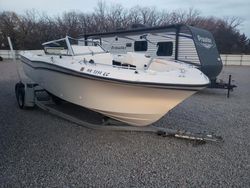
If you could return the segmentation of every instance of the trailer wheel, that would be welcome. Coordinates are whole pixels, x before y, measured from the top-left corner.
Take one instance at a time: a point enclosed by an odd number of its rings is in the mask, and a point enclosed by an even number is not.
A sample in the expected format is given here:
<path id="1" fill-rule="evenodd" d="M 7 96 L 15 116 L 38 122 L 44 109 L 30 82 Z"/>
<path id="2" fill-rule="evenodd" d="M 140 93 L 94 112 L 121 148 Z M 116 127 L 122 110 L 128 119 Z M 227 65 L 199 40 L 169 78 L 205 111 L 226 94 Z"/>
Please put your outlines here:
<path id="1" fill-rule="evenodd" d="M 20 83 L 17 83 L 15 86 L 15 91 L 16 97 L 18 104 L 19 108 L 22 109 L 24 108 L 24 102 L 25 104 L 24 98 L 25 100 L 25 95 L 24 84 Z"/>

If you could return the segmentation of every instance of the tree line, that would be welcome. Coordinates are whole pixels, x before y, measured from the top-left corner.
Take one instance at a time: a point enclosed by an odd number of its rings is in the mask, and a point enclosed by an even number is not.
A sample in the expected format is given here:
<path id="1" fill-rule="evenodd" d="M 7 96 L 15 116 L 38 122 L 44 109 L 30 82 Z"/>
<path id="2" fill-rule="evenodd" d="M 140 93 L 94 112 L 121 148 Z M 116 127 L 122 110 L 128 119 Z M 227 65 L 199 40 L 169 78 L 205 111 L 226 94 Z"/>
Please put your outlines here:
<path id="1" fill-rule="evenodd" d="M 237 54 L 241 53 L 250 54 L 250 41 L 245 34 L 241 33 L 238 28 L 242 24 L 242 20 L 236 17 L 221 18 L 213 17 L 214 16 L 207 17 L 201 16 L 201 12 L 195 9 L 170 11 L 164 10 L 160 10 L 150 7 L 137 6 L 127 9 L 118 4 L 107 6 L 106 2 L 100 1 L 92 13 L 77 12 L 75 11 L 65 12 L 59 16 L 50 16 L 46 13 L 42 13 L 32 10 L 27 11 L 23 14 L 18 14 L 14 12 L 6 11 L 0 12 L 0 49 L 9 49 L 7 40 L 7 36 L 11 37 L 13 42 L 14 48 L 20 50 L 41 49 L 41 43 L 63 37 L 67 34 L 68 35 L 76 38 L 85 34 L 90 33 L 105 32 L 124 29 L 130 29 L 134 26 L 143 25 L 150 27 L 155 26 L 163 26 L 173 24 L 186 24 L 209 30 L 214 36 L 220 53 L 232 53 Z"/>

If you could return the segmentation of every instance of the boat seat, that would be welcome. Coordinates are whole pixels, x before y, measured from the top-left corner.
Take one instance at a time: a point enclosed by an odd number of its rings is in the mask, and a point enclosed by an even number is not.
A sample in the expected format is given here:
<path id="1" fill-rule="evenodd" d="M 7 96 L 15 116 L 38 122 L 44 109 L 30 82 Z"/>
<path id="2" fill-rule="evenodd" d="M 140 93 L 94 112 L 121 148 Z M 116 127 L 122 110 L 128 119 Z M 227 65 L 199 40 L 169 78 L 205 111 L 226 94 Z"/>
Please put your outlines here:
<path id="1" fill-rule="evenodd" d="M 120 62 L 122 66 L 123 65 L 130 65 L 132 67 L 137 67 L 139 69 L 143 69 L 145 64 L 148 64 L 150 60 L 151 59 L 144 56 L 146 55 L 137 53 L 129 52 L 127 54 L 117 55 L 114 56 L 114 61 L 116 62 Z"/>
<path id="2" fill-rule="evenodd" d="M 158 58 L 154 59 L 149 68 L 150 69 L 156 71 L 162 72 L 163 71 L 170 71 L 182 68 L 182 66 L 178 63 L 177 63 L 172 60 L 169 60 L 157 59 Z"/>

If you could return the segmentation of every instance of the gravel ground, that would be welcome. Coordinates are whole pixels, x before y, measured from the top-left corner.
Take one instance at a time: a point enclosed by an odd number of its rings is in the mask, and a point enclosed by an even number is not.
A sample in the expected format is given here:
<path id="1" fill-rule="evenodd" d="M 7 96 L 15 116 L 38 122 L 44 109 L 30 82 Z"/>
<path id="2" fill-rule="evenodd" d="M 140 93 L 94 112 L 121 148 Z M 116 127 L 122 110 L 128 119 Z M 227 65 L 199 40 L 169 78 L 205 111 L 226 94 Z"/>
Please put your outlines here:
<path id="1" fill-rule="evenodd" d="M 181 187 L 250 187 L 250 82 L 250 67 L 225 67 L 222 73 L 222 77 L 226 77 L 231 72 L 238 87 L 232 94 L 230 99 L 226 99 L 226 91 L 211 89 L 207 89 L 194 95 L 182 103 L 170 112 L 155 125 L 160 126 L 165 126 L 199 132 L 204 131 L 213 132 L 224 137 L 225 143 L 209 143 L 202 145 L 197 145 L 190 141 L 172 138 L 165 138 L 154 135 L 141 133 L 105 132 L 86 129 L 52 115 L 37 108 L 29 110 L 20 110 L 17 105 L 14 93 L 14 85 L 17 81 L 16 71 L 14 63 L 9 61 L 0 63 L 0 183 L 0 187 Z"/>

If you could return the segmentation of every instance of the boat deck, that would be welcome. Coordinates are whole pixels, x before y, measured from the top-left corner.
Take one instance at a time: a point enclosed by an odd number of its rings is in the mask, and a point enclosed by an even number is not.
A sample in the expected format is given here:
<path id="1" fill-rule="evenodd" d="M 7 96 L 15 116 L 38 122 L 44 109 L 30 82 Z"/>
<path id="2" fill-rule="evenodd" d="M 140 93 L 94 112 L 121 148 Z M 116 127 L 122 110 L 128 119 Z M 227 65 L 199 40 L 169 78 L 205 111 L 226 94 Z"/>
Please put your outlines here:
<path id="1" fill-rule="evenodd" d="M 14 86 L 18 80 L 14 63 L 10 61 L 0 62 L 0 169 L 0 185 L 4 187 L 28 187 L 44 186 L 49 187 L 55 186 L 80 187 L 127 187 L 131 186 L 138 187 L 201 187 L 247 187 L 250 183 L 249 177 L 250 159 L 249 155 L 250 131 L 250 89 L 249 85 L 250 77 L 250 67 L 245 66 L 233 66 L 225 67 L 222 73 L 223 80 L 227 80 L 228 74 L 232 74 L 237 88 L 231 94 L 229 100 L 226 96 L 227 90 L 207 89 L 194 95 L 179 105 L 154 125 L 155 126 L 189 130 L 195 132 L 207 131 L 223 137 L 224 143 L 208 143 L 204 145 L 197 145 L 192 141 L 170 138 L 163 138 L 152 134 L 100 131 L 87 129 L 52 115 L 38 108 L 25 110 L 20 110 L 15 99 Z M 96 120 L 92 113 L 86 111 L 85 117 Z"/>

